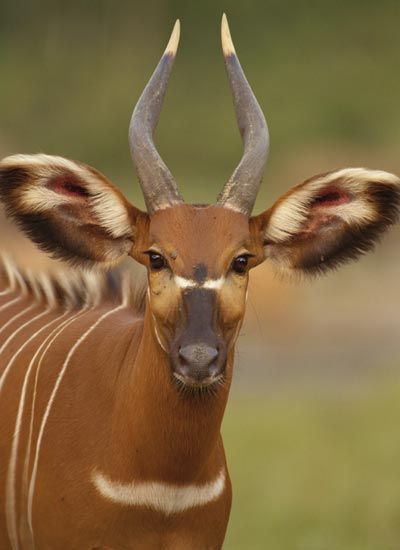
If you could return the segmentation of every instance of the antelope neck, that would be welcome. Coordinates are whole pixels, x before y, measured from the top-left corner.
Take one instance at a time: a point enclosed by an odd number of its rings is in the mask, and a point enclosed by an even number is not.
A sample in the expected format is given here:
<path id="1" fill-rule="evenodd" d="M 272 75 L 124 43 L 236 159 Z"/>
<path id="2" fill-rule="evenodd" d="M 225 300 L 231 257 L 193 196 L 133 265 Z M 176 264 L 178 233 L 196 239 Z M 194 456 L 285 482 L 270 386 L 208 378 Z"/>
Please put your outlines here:
<path id="1" fill-rule="evenodd" d="M 119 378 L 119 384 L 112 429 L 111 457 L 110 470 L 105 472 L 108 476 L 127 481 L 134 479 L 175 483 L 205 483 L 217 477 L 221 470 L 225 468 L 225 458 L 220 433 L 220 429 L 229 391 L 229 379 L 224 387 L 219 388 L 217 395 L 187 395 L 179 391 L 172 378 L 168 356 L 161 348 L 154 335 L 150 311 L 147 306 L 141 334 L 134 333 L 127 351 L 123 368 L 125 374 Z M 116 448 L 124 451 L 116 453 Z M 232 361 L 233 353 L 228 360 Z"/>

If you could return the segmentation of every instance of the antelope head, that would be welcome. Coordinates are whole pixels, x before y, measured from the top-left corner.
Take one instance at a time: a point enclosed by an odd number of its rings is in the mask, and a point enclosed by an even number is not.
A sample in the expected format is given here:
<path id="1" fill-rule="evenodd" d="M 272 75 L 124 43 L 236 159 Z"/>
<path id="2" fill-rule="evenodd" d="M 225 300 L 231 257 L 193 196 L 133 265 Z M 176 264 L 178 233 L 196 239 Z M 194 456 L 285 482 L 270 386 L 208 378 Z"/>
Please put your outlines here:
<path id="1" fill-rule="evenodd" d="M 230 378 L 232 350 L 244 317 L 249 270 L 267 259 L 282 273 L 311 275 L 323 273 L 371 249 L 382 233 L 396 221 L 400 202 L 399 178 L 386 172 L 361 168 L 348 168 L 317 175 L 292 188 L 261 214 L 252 217 L 252 212 L 268 155 L 269 135 L 265 118 L 239 63 L 224 15 L 222 22 L 222 47 L 237 119 L 244 146 L 243 157 L 214 205 L 190 205 L 184 203 L 173 177 L 157 151 L 153 139 L 179 42 L 179 21 L 175 26 L 165 52 L 137 104 L 130 123 L 129 138 L 131 152 L 145 199 L 147 213 L 137 209 L 101 174 L 89 166 L 62 158 L 43 155 L 18 155 L 6 158 L 0 163 L 0 195 L 9 213 L 41 248 L 58 257 L 78 264 L 107 265 L 116 263 L 128 255 L 148 268 L 148 294 L 147 313 L 155 343 L 168 357 L 173 381 L 192 387 L 207 387 Z"/>

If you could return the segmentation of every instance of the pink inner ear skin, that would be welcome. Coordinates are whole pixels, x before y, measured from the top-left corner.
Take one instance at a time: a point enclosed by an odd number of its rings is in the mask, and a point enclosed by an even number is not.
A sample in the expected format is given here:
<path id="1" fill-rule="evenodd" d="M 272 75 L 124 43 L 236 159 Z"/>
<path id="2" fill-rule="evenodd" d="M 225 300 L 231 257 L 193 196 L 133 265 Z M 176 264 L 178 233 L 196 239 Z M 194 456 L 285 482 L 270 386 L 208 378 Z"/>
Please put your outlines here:
<path id="1" fill-rule="evenodd" d="M 323 189 L 313 200 L 310 207 L 332 207 L 351 202 L 352 200 L 352 195 L 342 189 L 332 186 Z"/>
<path id="2" fill-rule="evenodd" d="M 53 191 L 59 194 L 73 198 L 85 198 L 91 196 L 88 192 L 83 186 L 79 184 L 73 176 L 67 176 L 59 176 L 55 178 L 48 182 L 47 187 Z"/>

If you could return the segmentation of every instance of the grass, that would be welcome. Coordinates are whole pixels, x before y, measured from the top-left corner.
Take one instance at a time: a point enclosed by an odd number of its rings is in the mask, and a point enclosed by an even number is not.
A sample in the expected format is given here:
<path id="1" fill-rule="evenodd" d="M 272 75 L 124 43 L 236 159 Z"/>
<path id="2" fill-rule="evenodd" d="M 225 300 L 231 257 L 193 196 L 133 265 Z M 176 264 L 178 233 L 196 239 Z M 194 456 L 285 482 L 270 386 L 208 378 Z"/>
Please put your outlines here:
<path id="1" fill-rule="evenodd" d="M 224 437 L 234 492 L 234 500 L 225 549 L 324 550 L 392 550 L 400 548 L 400 429 L 400 383 L 388 387 L 372 388 L 355 396 L 283 395 L 276 397 L 237 399 L 231 402 L 224 424 Z"/>

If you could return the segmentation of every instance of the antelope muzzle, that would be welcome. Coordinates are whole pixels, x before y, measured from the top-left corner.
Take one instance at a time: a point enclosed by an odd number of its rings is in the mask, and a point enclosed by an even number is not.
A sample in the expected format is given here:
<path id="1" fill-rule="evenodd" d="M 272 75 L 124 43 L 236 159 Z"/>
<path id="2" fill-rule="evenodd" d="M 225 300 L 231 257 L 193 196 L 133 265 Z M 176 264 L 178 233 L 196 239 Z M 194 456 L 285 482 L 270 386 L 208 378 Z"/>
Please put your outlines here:
<path id="1" fill-rule="evenodd" d="M 201 289 L 188 289 L 183 292 L 182 300 L 183 302 L 181 326 L 171 348 L 171 360 L 174 377 L 180 382 L 188 386 L 201 388 L 209 386 L 218 382 L 223 378 L 227 358 L 226 345 L 221 332 L 218 328 L 218 313 L 215 292 L 211 290 Z"/>

